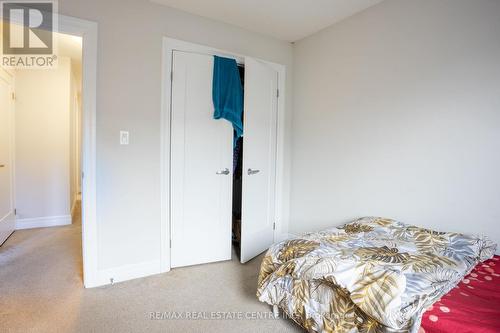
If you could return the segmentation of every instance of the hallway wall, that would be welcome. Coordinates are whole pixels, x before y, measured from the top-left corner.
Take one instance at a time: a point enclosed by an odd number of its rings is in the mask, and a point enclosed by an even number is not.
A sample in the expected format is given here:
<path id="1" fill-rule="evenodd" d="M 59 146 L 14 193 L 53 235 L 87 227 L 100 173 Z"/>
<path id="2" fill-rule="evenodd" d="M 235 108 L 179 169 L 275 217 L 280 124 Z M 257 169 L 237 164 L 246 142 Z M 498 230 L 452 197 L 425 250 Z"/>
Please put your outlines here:
<path id="1" fill-rule="evenodd" d="M 33 223 L 40 219 L 50 219 L 57 220 L 59 224 L 70 223 L 70 96 L 71 65 L 69 58 L 60 57 L 58 68 L 49 70 L 16 70 L 15 80 L 16 98 L 15 109 L 16 117 L 15 121 L 16 191 L 16 203 L 18 224 L 22 226 L 27 223 Z"/>

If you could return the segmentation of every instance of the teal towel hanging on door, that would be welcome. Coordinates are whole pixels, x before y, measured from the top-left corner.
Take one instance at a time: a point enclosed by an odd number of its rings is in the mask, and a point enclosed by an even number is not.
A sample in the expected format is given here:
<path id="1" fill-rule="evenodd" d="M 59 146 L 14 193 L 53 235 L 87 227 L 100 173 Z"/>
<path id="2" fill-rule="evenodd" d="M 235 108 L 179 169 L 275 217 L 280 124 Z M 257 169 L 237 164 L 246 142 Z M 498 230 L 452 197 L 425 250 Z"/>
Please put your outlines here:
<path id="1" fill-rule="evenodd" d="M 234 144 L 243 134 L 243 125 L 242 121 L 243 107 L 243 89 L 236 61 L 233 59 L 214 56 L 213 91 L 214 119 L 225 119 L 232 123 L 234 130 Z"/>

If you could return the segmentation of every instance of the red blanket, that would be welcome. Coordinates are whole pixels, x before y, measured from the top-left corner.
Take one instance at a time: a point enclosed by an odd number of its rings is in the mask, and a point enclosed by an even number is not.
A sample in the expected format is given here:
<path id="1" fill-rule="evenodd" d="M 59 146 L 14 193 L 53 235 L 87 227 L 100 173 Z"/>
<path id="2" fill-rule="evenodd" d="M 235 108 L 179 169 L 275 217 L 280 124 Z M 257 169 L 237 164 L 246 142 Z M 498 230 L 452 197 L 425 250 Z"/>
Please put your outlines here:
<path id="1" fill-rule="evenodd" d="M 472 272 L 468 275 L 453 289 L 438 301 L 425 312 L 423 316 L 422 323 L 419 333 L 460 333 L 464 332 L 479 333 L 496 333 L 500 332 L 500 255 L 476 266 Z"/>

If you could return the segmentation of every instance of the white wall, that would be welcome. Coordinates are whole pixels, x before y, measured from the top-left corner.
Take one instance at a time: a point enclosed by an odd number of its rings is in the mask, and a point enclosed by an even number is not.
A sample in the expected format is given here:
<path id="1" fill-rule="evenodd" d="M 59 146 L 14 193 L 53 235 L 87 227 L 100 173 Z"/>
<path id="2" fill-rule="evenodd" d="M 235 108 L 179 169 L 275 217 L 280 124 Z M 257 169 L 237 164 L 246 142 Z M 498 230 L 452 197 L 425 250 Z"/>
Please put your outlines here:
<path id="1" fill-rule="evenodd" d="M 391 217 L 410 223 L 446 230 L 485 234 L 500 242 L 500 70 L 500 2 L 488 0 L 387 0 L 294 45 L 294 96 L 291 209 L 291 231 L 297 232 L 334 226 L 360 216 L 371 215 Z"/>
<path id="2" fill-rule="evenodd" d="M 15 81 L 16 98 L 15 109 L 15 118 L 16 198 L 17 218 L 21 220 L 25 219 L 67 216 L 70 214 L 70 142 L 70 62 L 68 58 L 60 57 L 57 69 L 49 70 L 16 70 Z"/>
<path id="3" fill-rule="evenodd" d="M 232 26 L 188 14 L 144 0 L 86 0 L 60 0 L 59 13 L 98 22 L 97 115 L 97 200 L 98 266 L 101 271 L 129 265 L 155 264 L 160 258 L 160 134 L 162 37 L 165 36 L 202 44 L 283 64 L 290 68 L 292 61 L 292 51 L 289 43 L 279 41 Z M 119 130 L 130 130 L 130 146 L 119 146 Z M 289 77 L 287 96 L 291 97 L 291 82 Z"/>

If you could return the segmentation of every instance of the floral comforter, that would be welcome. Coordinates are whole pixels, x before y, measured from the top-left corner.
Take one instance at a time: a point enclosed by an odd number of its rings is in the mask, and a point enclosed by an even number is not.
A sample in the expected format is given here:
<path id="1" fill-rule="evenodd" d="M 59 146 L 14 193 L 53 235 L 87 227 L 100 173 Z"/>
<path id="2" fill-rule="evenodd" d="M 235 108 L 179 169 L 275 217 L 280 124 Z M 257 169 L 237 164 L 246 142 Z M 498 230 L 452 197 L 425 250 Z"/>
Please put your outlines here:
<path id="1" fill-rule="evenodd" d="M 485 237 L 474 237 L 457 233 L 439 232 L 405 224 L 389 219 L 366 217 L 340 227 L 308 234 L 273 245 L 266 254 L 263 260 L 259 277 L 257 296 L 260 301 L 279 306 L 291 318 L 310 332 L 415 332 L 419 329 L 422 312 L 450 290 L 481 261 L 492 258 L 497 246 Z"/>

